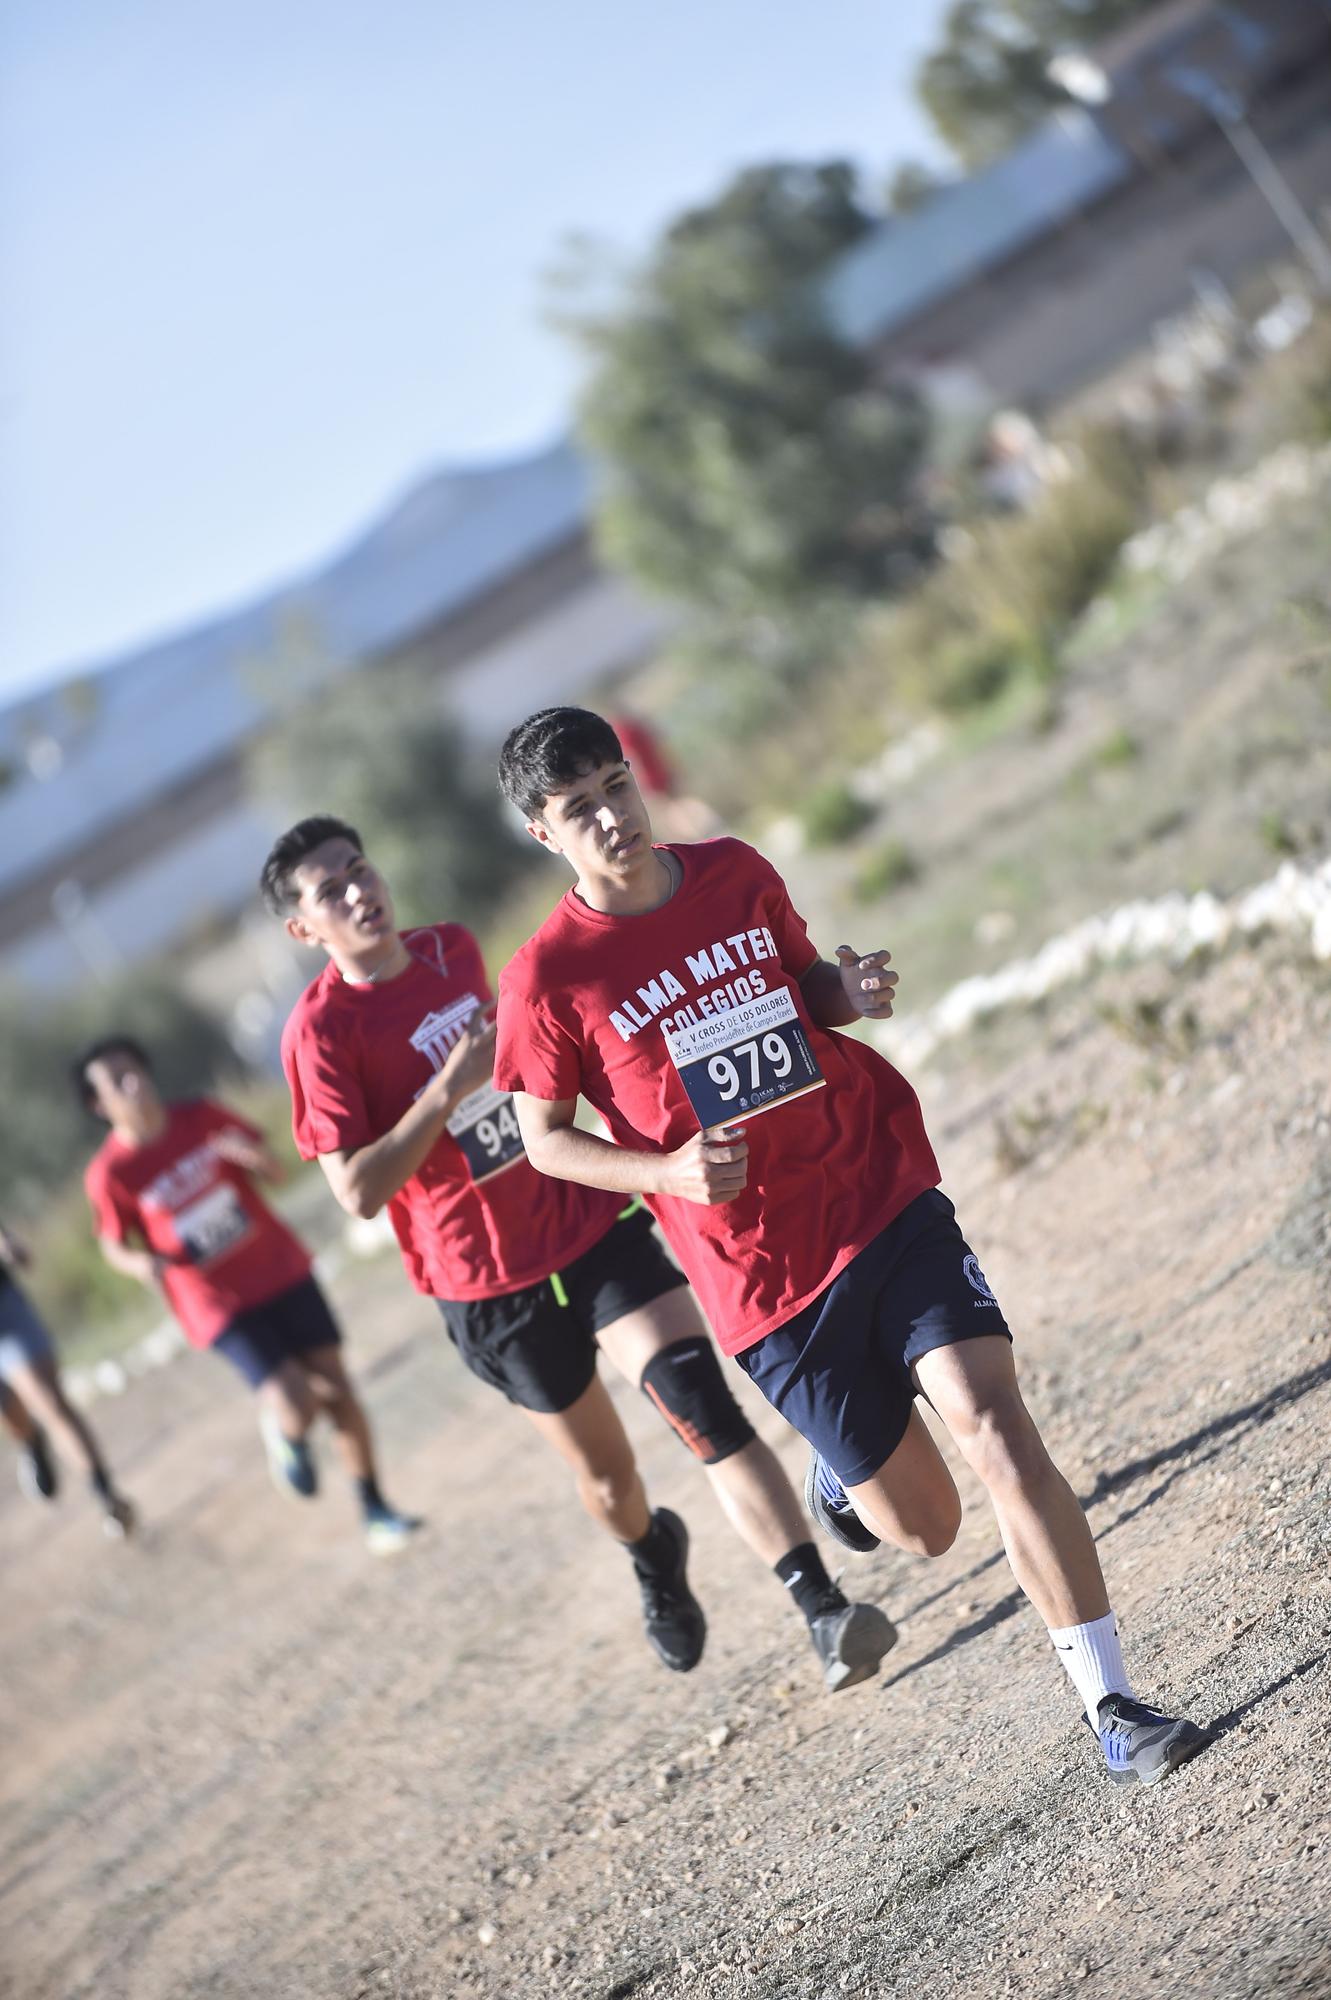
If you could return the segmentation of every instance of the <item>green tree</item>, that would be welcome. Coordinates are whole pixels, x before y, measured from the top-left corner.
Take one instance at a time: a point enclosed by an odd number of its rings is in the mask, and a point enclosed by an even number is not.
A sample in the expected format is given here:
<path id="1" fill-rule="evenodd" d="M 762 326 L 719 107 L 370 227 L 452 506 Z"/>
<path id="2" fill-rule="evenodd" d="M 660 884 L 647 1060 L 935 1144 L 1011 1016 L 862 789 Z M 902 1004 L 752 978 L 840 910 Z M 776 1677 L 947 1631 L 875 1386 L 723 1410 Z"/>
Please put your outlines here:
<path id="1" fill-rule="evenodd" d="M 489 917 L 506 889 L 528 865 L 525 837 L 510 830 L 488 757 L 470 758 L 461 732 L 443 713 L 431 679 L 412 668 L 363 667 L 340 675 L 316 694 L 293 704 L 256 747 L 251 758 L 251 781 L 290 818 L 330 811 L 356 826 L 392 884 L 399 918 L 404 923 L 438 921 L 445 916 L 476 925 Z"/>
<path id="2" fill-rule="evenodd" d="M 1060 51 L 1090 46 L 1162 0 L 956 0 L 946 15 L 941 43 L 922 61 L 917 80 L 918 93 L 939 135 L 965 167 L 973 171 L 1005 153 L 1056 106 L 1067 104 L 1067 96 L 1047 75 L 1047 63 Z"/>
<path id="3" fill-rule="evenodd" d="M 918 212 L 937 194 L 951 184 L 948 177 L 919 162 L 907 160 L 898 164 L 889 179 L 885 192 L 886 204 L 892 216 L 905 217 Z"/>
<path id="4" fill-rule="evenodd" d="M 605 468 L 597 524 L 606 557 L 652 589 L 736 627 L 771 615 L 794 619 L 811 601 L 881 592 L 923 538 L 912 486 L 928 432 L 925 410 L 913 391 L 875 381 L 865 356 L 837 336 L 821 311 L 816 279 L 874 224 L 857 199 L 852 168 L 833 162 L 814 166 L 779 163 L 743 171 L 714 201 L 679 217 L 638 272 L 614 275 L 584 259 L 564 282 L 568 297 L 555 317 L 581 344 L 592 365 L 579 412 L 584 437 Z"/>

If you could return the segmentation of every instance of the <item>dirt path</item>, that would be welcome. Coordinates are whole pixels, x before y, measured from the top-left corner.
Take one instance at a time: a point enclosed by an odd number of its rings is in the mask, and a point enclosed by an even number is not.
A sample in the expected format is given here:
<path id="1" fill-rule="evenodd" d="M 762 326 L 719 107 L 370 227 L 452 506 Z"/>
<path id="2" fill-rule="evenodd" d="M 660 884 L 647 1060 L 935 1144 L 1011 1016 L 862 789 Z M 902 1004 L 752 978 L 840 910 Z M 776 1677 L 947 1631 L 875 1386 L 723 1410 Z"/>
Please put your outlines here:
<path id="1" fill-rule="evenodd" d="M 855 1588 L 888 1604 L 904 1633 L 877 1684 L 828 1699 L 791 1608 L 720 1524 L 689 1464 L 632 1395 L 622 1399 L 654 1493 L 688 1513 L 712 1628 L 703 1666 L 681 1681 L 648 1662 L 623 1565 L 566 1501 L 560 1472 L 459 1368 L 387 1265 L 353 1273 L 339 1289 L 396 1493 L 431 1516 L 430 1541 L 394 1564 L 365 1556 L 334 1470 L 319 1507 L 282 1506 L 262 1476 L 247 1405 L 218 1365 L 190 1356 L 99 1408 L 103 1427 L 149 1524 L 138 1547 L 105 1550 L 76 1496 L 51 1516 L 0 1495 L 4 1596 L 0 1992 L 17 2000 L 450 2000 L 450 1995 L 753 1996 L 1216 1996 L 1331 1993 L 1331 1869 L 1324 1796 L 1331 1756 L 1328 1247 L 1331 1183 L 1331 992 L 1271 953 L 1231 957 L 1182 994 L 1153 1050 L 1114 1030 L 1078 995 L 998 1059 L 928 1086 L 928 1111 L 963 1220 L 1018 1333 L 1028 1391 L 1099 1535 L 1141 1688 L 1224 1728 L 1218 1747 L 1149 1796 L 1113 1792 L 974 1496 L 956 1549 L 931 1567 L 888 1556 L 855 1565 Z M 1163 976 L 1142 973 L 1101 987 L 1124 1019 Z M 803 1448 L 763 1411 L 761 1425 L 799 1474 Z"/>

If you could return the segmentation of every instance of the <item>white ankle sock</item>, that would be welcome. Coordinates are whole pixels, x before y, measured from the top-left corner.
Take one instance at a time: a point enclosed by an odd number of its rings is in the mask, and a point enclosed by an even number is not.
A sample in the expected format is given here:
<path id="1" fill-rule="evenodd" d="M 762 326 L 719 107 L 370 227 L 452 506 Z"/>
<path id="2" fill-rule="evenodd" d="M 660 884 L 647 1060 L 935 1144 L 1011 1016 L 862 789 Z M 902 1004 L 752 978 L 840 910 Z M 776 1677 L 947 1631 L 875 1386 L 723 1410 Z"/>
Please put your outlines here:
<path id="1" fill-rule="evenodd" d="M 1049 1628 L 1049 1636 L 1084 1705 L 1089 1722 L 1096 1728 L 1098 1703 L 1109 1693 L 1132 1695 L 1122 1656 L 1115 1616 L 1112 1610 L 1099 1620 L 1067 1628 Z"/>

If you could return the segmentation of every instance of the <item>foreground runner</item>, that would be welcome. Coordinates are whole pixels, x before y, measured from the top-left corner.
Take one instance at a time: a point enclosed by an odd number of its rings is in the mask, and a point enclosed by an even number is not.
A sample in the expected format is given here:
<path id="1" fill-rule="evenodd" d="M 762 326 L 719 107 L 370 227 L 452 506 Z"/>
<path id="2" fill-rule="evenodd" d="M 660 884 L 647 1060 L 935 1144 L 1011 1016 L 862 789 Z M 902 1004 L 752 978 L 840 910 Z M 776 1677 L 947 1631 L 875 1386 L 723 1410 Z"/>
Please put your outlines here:
<path id="1" fill-rule="evenodd" d="M 389 1506 L 379 1488 L 367 1418 L 341 1363 L 339 1330 L 311 1269 L 311 1255 L 257 1193 L 254 1180 L 281 1181 L 284 1172 L 253 1125 L 207 1098 L 167 1104 L 157 1090 L 145 1052 L 132 1038 L 115 1034 L 90 1046 L 72 1066 L 76 1088 L 84 1106 L 111 1125 L 110 1133 L 86 1170 L 85 1181 L 103 1254 L 112 1267 L 150 1287 L 160 1286 L 191 1344 L 212 1349 L 234 1365 L 257 1395 L 260 1428 L 275 1484 L 304 1499 L 315 1496 L 319 1478 L 307 1436 L 320 1413 L 328 1415 L 359 1500 L 368 1547 L 381 1554 L 400 1550 L 420 1523 Z"/>
<path id="2" fill-rule="evenodd" d="M 896 1635 L 876 1606 L 850 1606 L 828 1577 L 786 1476 L 734 1401 L 682 1276 L 660 1249 L 642 1205 L 549 1181 L 533 1172 L 523 1153 L 511 1102 L 493 1089 L 491 995 L 476 940 L 457 923 L 398 933 L 388 886 L 367 860 L 355 829 L 322 815 L 300 822 L 277 841 L 262 871 L 264 897 L 296 940 L 326 952 L 329 962 L 292 1012 L 282 1042 L 299 1150 L 319 1160 L 337 1199 L 350 1214 L 368 1218 L 387 1206 L 412 1282 L 439 1303 L 450 1336 L 469 1369 L 513 1401 L 571 1468 L 586 1512 L 629 1552 L 640 1584 L 647 1637 L 665 1666 L 687 1672 L 702 1658 L 706 1620 L 686 1581 L 687 1530 L 669 1509 L 650 1511 L 626 1435 L 597 1371 L 597 1346 L 643 1391 L 704 1465 L 732 1526 L 788 1588 L 807 1621 L 830 1690 L 869 1678 Z"/>
<path id="3" fill-rule="evenodd" d="M 60 1488 L 58 1468 L 50 1447 L 53 1438 L 64 1456 L 84 1474 L 101 1509 L 104 1533 L 117 1540 L 132 1532 L 136 1515 L 130 1502 L 116 1490 L 90 1426 L 68 1399 L 61 1379 L 56 1354 L 47 1330 L 13 1274 L 28 1267 L 30 1259 L 25 1246 L 0 1223 L 0 1417 L 19 1449 L 18 1478 L 21 1489 L 32 1499 L 54 1501 Z"/>
<path id="4" fill-rule="evenodd" d="M 570 861 L 577 883 L 502 975 L 496 1081 L 516 1093 L 519 1122 L 534 1165 L 558 1178 L 647 1198 L 690 1276 L 722 1345 L 814 1448 L 807 1494 L 813 1515 L 844 1546 L 867 1551 L 883 1536 L 910 1552 L 941 1555 L 960 1526 L 960 1496 L 913 1402 L 924 1394 L 989 1492 L 1015 1576 L 1047 1623 L 1116 1783 L 1153 1783 L 1210 1740 L 1192 1723 L 1160 1715 L 1133 1699 L 1092 1536 L 1073 1493 L 1053 1464 L 1019 1393 L 1006 1323 L 944 1195 L 913 1090 L 879 1054 L 828 1029 L 890 1014 L 895 976 L 883 951 L 862 958 L 841 946 L 836 966 L 818 957 L 777 873 L 753 849 L 734 839 L 656 848 L 642 800 L 609 725 L 586 711 L 561 707 L 534 714 L 504 744 L 500 782 L 535 838 Z M 614 1143 L 573 1127 L 580 1093 L 606 1118 Z"/>

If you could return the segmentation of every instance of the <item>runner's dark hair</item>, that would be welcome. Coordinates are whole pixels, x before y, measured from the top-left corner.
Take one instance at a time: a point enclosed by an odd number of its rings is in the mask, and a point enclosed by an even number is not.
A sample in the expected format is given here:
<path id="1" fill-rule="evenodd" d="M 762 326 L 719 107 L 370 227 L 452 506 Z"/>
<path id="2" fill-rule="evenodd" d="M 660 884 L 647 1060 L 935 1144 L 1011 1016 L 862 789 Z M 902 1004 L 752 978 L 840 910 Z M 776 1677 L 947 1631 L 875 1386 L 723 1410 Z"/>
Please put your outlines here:
<path id="1" fill-rule="evenodd" d="M 83 1108 L 89 1111 L 95 1111 L 95 1092 L 86 1073 L 92 1063 L 114 1054 L 126 1054 L 152 1075 L 152 1064 L 142 1045 L 132 1036 L 122 1033 L 114 1033 L 99 1038 L 87 1046 L 70 1064 L 70 1077 L 77 1097 Z"/>
<path id="2" fill-rule="evenodd" d="M 260 888 L 265 904 L 274 915 L 283 916 L 298 903 L 298 894 L 293 890 L 292 877 L 297 867 L 316 849 L 329 839 L 342 838 L 363 855 L 364 847 L 359 832 L 346 822 L 333 815 L 313 815 L 299 821 L 278 838 L 265 861 L 260 878 Z"/>
<path id="3" fill-rule="evenodd" d="M 540 815 L 550 794 L 565 790 L 602 764 L 623 762 L 623 749 L 613 727 L 599 715 L 579 707 L 559 706 L 538 710 L 509 733 L 501 752 L 498 778 L 505 797 L 527 820 Z"/>

